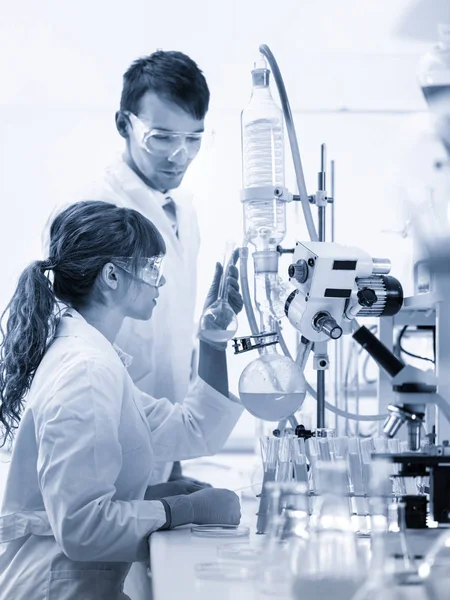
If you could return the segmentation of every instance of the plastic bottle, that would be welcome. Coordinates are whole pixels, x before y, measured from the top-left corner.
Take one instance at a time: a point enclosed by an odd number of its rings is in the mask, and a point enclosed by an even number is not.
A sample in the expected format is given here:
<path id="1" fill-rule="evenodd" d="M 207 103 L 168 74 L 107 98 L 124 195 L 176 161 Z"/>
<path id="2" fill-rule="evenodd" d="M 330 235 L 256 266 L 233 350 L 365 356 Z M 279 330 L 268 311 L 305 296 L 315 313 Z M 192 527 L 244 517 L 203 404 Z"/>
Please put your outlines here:
<path id="1" fill-rule="evenodd" d="M 243 188 L 249 188 L 269 186 L 284 186 L 284 133 L 282 112 L 272 97 L 269 85 L 270 72 L 267 68 L 266 61 L 263 59 L 257 63 L 252 71 L 253 87 L 249 105 L 242 111 L 241 118 L 243 173 Z M 269 200 L 263 197 L 244 201 L 244 229 L 247 240 L 259 249 L 275 248 L 284 238 L 286 231 L 286 203 L 275 198 Z"/>
<path id="2" fill-rule="evenodd" d="M 439 42 L 428 52 L 420 59 L 418 67 L 418 79 L 427 102 L 433 104 L 440 101 L 441 97 L 450 95 L 450 24 L 439 24 L 438 28 Z"/>

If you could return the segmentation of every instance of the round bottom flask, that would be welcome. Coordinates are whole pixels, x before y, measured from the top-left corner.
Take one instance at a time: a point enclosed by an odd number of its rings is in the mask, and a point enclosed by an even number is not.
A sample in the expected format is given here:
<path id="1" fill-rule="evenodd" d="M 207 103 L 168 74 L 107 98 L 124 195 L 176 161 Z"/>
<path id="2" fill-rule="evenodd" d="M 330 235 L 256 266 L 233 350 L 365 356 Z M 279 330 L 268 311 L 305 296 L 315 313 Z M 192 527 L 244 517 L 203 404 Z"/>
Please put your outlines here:
<path id="1" fill-rule="evenodd" d="M 201 318 L 199 330 L 202 338 L 208 341 L 218 343 L 225 343 L 232 339 L 236 332 L 238 327 L 238 322 L 234 312 L 227 300 L 222 298 L 213 303 L 203 314 Z"/>
<path id="2" fill-rule="evenodd" d="M 242 404 L 251 414 L 263 420 L 270 421 L 278 421 L 293 415 L 303 404 L 306 393 L 306 382 L 302 371 L 298 365 L 288 357 L 281 355 L 272 347 L 267 347 L 261 356 L 248 365 L 242 373 L 239 382 L 239 393 Z"/>

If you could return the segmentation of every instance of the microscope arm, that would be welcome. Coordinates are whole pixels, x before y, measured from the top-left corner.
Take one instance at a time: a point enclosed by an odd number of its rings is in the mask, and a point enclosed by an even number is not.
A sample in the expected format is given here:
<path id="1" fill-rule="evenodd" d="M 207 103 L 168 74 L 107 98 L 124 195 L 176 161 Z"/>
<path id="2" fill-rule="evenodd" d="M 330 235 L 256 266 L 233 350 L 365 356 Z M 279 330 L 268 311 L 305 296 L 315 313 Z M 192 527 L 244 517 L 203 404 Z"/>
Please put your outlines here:
<path id="1" fill-rule="evenodd" d="M 450 404 L 437 391 L 437 380 L 433 373 L 424 371 L 403 363 L 374 336 L 366 327 L 362 326 L 354 332 L 353 337 L 370 355 L 375 361 L 382 368 L 389 374 L 393 381 L 394 389 L 397 387 L 397 391 L 402 392 L 403 403 L 408 405 L 414 397 L 415 401 L 424 404 L 434 403 L 441 411 L 449 423 L 450 421 Z"/>
<path id="2" fill-rule="evenodd" d="M 381 368 L 386 371 L 389 376 L 393 378 L 399 374 L 405 367 L 405 363 L 399 359 L 381 342 L 378 339 L 371 331 L 364 326 L 362 326 L 354 332 L 352 336 L 369 354 Z"/>
<path id="3" fill-rule="evenodd" d="M 437 393 L 433 395 L 433 401 L 438 407 L 442 412 L 449 423 L 450 423 L 450 406 L 448 402 L 439 394 Z"/>

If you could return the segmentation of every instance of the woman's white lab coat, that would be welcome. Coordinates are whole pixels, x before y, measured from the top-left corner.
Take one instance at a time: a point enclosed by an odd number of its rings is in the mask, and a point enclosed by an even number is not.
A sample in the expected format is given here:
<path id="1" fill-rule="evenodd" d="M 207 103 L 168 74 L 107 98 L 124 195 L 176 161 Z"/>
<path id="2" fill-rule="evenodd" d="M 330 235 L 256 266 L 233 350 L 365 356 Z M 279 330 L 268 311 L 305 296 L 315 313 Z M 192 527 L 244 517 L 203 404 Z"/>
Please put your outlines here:
<path id="1" fill-rule="evenodd" d="M 98 182 L 90 186 L 84 197 L 89 200 L 101 200 L 138 211 L 152 222 L 163 236 L 166 246 L 166 253 L 163 267 L 167 282 L 160 289 L 160 298 L 149 321 L 139 321 L 126 318 L 116 339 L 117 345 L 134 359 L 128 372 L 139 389 L 157 398 L 164 397 L 173 402 L 183 402 L 190 384 L 192 357 L 195 341 L 195 329 L 194 316 L 197 282 L 197 263 L 200 241 L 197 219 L 191 196 L 180 189 L 172 190 L 165 194 L 151 188 L 120 158 L 107 168 Z M 178 232 L 177 237 L 163 208 L 166 194 L 175 200 Z M 156 463 L 151 483 L 167 482 L 173 463 Z M 56 207 L 43 233 L 43 257 L 48 258 L 50 225 L 56 213 L 68 206 Z M 167 354 L 172 360 L 167 360 Z"/>
<path id="2" fill-rule="evenodd" d="M 165 512 L 161 502 L 142 500 L 150 478 L 154 459 L 176 460 L 214 453 L 220 449 L 241 414 L 241 406 L 218 393 L 199 378 L 194 382 L 184 403 L 174 405 L 166 399 L 157 400 L 137 389 L 114 348 L 98 330 L 91 326 L 74 310 L 61 319 L 55 338 L 39 366 L 31 388 L 14 446 L 0 520 L 0 600 L 116 600 L 127 598 L 122 592 L 123 582 L 131 562 L 148 560 L 148 535 L 165 524 Z"/>

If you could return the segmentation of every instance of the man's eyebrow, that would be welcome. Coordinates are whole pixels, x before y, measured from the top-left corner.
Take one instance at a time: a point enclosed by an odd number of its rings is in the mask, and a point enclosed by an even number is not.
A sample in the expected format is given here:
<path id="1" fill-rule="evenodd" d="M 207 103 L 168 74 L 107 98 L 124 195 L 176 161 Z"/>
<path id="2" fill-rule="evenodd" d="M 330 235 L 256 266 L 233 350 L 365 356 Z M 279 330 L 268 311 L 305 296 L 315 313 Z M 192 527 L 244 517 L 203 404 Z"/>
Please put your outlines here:
<path id="1" fill-rule="evenodd" d="M 157 125 L 153 125 L 152 128 L 153 129 L 169 133 L 177 133 L 177 130 L 169 129 L 165 127 L 161 127 Z M 200 128 L 196 130 L 187 132 L 183 131 L 182 133 L 190 134 L 191 133 L 204 133 L 204 128 Z"/>

